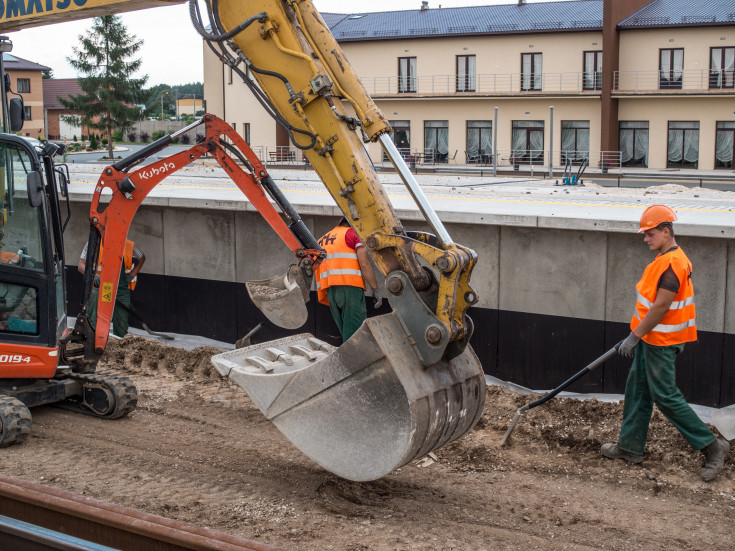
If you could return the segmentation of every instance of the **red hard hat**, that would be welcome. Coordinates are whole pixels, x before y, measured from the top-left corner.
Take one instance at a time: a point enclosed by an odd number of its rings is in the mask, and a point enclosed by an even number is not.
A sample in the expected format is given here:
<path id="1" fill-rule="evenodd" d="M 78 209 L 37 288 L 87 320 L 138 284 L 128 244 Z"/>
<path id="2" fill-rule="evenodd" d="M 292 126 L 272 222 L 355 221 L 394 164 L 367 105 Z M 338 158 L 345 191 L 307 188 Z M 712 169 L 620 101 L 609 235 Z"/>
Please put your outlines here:
<path id="1" fill-rule="evenodd" d="M 672 209 L 664 205 L 654 205 L 645 209 L 640 219 L 640 228 L 638 234 L 654 228 L 655 228 L 662 223 L 667 222 L 673 222 L 677 220 L 677 216 Z"/>

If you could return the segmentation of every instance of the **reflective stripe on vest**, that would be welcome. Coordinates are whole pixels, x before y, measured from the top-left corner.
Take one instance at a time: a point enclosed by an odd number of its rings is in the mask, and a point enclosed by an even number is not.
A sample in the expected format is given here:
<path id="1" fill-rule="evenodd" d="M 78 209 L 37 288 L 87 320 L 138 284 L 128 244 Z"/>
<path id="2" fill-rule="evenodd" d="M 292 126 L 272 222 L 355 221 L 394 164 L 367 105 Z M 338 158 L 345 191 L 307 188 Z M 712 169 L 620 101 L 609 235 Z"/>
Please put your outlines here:
<path id="1" fill-rule="evenodd" d="M 126 274 L 130 273 L 133 267 L 133 261 L 134 243 L 130 240 L 126 240 L 123 258 L 123 263 Z M 97 267 L 97 272 L 101 274 L 102 268 L 103 248 L 100 244 Z M 137 274 L 128 285 L 129 290 L 135 289 L 137 282 Z"/>
<path id="2" fill-rule="evenodd" d="M 640 280 L 636 286 L 636 309 L 631 320 L 631 331 L 635 329 L 642 321 L 654 302 L 658 291 L 658 284 L 661 277 L 666 270 L 671 266 L 681 285 L 668 310 L 660 322 L 642 338 L 646 343 L 656 346 L 668 346 L 697 340 L 695 301 L 691 277 L 692 269 L 690 261 L 681 249 L 676 249 L 659 255 L 647 266 Z"/>
<path id="3" fill-rule="evenodd" d="M 320 246 L 327 252 L 326 257 L 318 267 L 315 276 L 318 299 L 320 303 L 328 305 L 327 291 L 329 287 L 338 285 L 358 287 L 364 290 L 365 286 L 356 251 L 348 246 L 345 239 L 348 227 L 338 226 L 323 236 L 319 241 Z"/>

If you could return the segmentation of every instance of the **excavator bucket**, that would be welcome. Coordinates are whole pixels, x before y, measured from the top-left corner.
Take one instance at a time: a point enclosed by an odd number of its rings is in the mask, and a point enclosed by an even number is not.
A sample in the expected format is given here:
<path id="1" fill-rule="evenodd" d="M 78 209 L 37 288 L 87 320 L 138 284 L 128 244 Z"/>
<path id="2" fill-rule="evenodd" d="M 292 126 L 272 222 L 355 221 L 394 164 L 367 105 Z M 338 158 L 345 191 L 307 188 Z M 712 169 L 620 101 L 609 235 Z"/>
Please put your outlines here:
<path id="1" fill-rule="evenodd" d="M 219 373 L 242 387 L 261 411 L 299 449 L 322 467 L 343 478 L 355 481 L 374 480 L 462 436 L 470 430 L 480 418 L 485 401 L 485 379 L 480 363 L 470 347 L 450 361 L 444 360 L 425 368 L 418 359 L 402 322 L 396 313 L 367 319 L 358 331 L 340 347 L 336 348 L 306 333 L 215 355 L 212 361 Z"/>
<path id="2" fill-rule="evenodd" d="M 296 329 L 304 325 L 308 317 L 306 305 L 309 299 L 309 292 L 299 266 L 293 264 L 286 273 L 266 280 L 250 281 L 245 283 L 248 293 L 255 306 L 274 324 L 285 329 Z"/>

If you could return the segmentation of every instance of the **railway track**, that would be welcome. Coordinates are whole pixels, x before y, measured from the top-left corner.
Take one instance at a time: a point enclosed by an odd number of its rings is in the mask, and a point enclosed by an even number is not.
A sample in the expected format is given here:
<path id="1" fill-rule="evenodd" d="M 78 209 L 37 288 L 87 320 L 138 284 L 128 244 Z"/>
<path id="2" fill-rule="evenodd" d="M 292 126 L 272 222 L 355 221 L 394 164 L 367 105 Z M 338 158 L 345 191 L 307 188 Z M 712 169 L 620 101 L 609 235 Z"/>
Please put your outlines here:
<path id="1" fill-rule="evenodd" d="M 278 548 L 185 523 L 107 503 L 61 490 L 32 483 L 15 478 L 0 475 L 0 549 L 18 551 L 42 551 L 46 550 L 69 551 L 107 551 L 112 549 L 130 551 L 283 551 Z"/>

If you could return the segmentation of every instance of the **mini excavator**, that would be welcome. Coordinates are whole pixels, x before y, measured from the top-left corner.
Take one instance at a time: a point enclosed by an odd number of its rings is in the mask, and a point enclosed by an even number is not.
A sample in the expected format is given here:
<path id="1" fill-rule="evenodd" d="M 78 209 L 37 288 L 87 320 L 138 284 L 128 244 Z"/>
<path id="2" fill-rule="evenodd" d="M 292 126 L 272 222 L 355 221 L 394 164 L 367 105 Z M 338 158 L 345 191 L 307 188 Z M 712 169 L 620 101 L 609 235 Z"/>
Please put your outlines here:
<path id="1" fill-rule="evenodd" d="M 219 372 L 243 388 L 261 410 L 294 445 L 322 467 L 348 480 L 374 480 L 466 434 L 481 417 L 485 398 L 484 370 L 468 343 L 474 329 L 467 310 L 479 300 L 469 281 L 477 258 L 473 250 L 454 243 L 412 175 L 390 137 L 391 126 L 365 90 L 311 0 L 204 0 L 207 24 L 196 0 L 189 1 L 192 24 L 220 60 L 238 74 L 270 115 L 288 132 L 293 146 L 301 150 L 366 247 L 374 265 L 381 292 L 391 303 L 392 313 L 368 319 L 342 346 L 335 348 L 306 333 L 217 355 L 212 360 Z M 66 387 L 64 401 L 88 413 L 111 417 L 125 414 L 134 407 L 134 387 L 95 370 L 107 343 L 126 237 L 134 216 L 147 194 L 164 178 L 206 154 L 214 158 L 294 254 L 295 262 L 284 275 L 246 285 L 252 300 L 274 324 L 294 329 L 305 322 L 310 279 L 324 252 L 252 150 L 231 127 L 212 114 L 103 169 L 91 204 L 88 255 L 83 286 L 84 303 L 89 301 L 100 247 L 106 252 L 100 275 L 96 328 L 91 327 L 84 308 L 72 330 L 64 334 L 63 227 L 60 210 L 69 174 L 53 164 L 52 143 L 39 154 L 12 136 L 0 134 L 0 148 L 15 148 L 29 159 L 19 177 L 16 163 L 5 164 L 5 227 L 10 231 L 16 219 L 40 221 L 32 233 L 39 243 L 31 245 L 25 233 L 6 240 L 9 254 L 32 256 L 35 262 L 0 264 L 1 284 L 21 286 L 36 299 L 36 324 L 32 330 L 0 329 L 0 376 L 13 385 L 19 378 L 44 387 L 51 381 Z M 363 143 L 379 141 L 431 228 L 430 233 L 404 230 L 379 180 Z M 88 8 L 84 5 L 71 12 L 0 18 L 0 31 L 74 18 L 152 6 L 155 0 L 128 5 L 128 0 L 99 0 Z M 201 125 L 204 138 L 186 151 L 137 167 L 181 134 Z M 45 371 L 32 371 L 23 354 L 43 358 Z M 22 365 L 12 365 L 2 359 L 18 356 Z M 25 173 L 27 197 L 19 191 Z M 25 403 L 22 396 L 9 397 Z"/>

